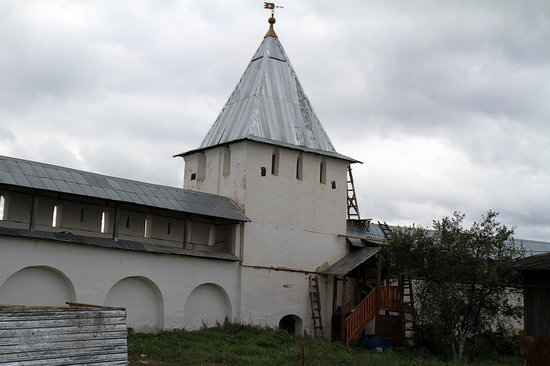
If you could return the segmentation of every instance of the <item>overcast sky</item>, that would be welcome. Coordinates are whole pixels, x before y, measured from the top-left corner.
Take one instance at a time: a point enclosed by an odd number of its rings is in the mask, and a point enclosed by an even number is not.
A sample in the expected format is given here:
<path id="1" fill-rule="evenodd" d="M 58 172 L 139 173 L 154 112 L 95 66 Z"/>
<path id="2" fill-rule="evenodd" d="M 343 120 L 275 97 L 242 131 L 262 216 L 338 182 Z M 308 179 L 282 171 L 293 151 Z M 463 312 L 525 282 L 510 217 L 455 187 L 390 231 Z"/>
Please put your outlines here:
<path id="1" fill-rule="evenodd" d="M 361 216 L 395 225 L 431 225 L 431 221 L 461 210 L 469 223 L 490 210 L 500 212 L 499 221 L 515 228 L 517 238 L 550 241 L 550 1 L 502 0 L 489 1 L 371 0 L 322 1 L 318 0 L 286 0 L 276 12 L 275 30 L 316 112 L 338 152 L 364 162 L 352 166 Z M 103 1 L 1 0 L 0 5 L 0 154 L 137 180 L 182 187 L 183 160 L 172 155 L 197 148 L 233 90 L 268 29 L 269 12 L 259 0 L 225 1 Z"/>

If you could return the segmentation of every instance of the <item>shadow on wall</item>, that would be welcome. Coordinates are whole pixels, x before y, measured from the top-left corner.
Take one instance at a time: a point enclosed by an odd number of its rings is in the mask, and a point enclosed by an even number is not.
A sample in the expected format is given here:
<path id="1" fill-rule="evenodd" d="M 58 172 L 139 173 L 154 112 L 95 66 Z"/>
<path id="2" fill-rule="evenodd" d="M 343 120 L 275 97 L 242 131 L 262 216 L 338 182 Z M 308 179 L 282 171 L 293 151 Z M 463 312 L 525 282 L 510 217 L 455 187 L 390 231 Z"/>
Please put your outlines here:
<path id="1" fill-rule="evenodd" d="M 151 281 L 143 277 L 127 277 L 117 282 L 108 292 L 104 305 L 109 306 L 126 308 L 127 317 L 126 320 L 127 326 L 138 332 L 145 333 L 155 333 L 164 328 L 164 303 L 162 295 L 157 286 Z"/>
<path id="2" fill-rule="evenodd" d="M 224 289 L 217 285 L 210 283 L 203 284 L 195 288 L 190 294 L 185 303 L 184 312 L 184 328 L 191 330 L 201 328 L 203 324 L 210 327 L 216 325 L 216 322 L 223 323 L 226 317 L 232 321 L 232 307 L 228 296 Z"/>
<path id="3" fill-rule="evenodd" d="M 4 282 L 0 288 L 0 304 L 35 306 L 54 306 L 65 305 L 66 302 L 76 302 L 76 295 L 74 287 L 71 281 L 61 272 L 53 268 L 45 266 L 35 266 L 21 269 L 12 275 Z"/>

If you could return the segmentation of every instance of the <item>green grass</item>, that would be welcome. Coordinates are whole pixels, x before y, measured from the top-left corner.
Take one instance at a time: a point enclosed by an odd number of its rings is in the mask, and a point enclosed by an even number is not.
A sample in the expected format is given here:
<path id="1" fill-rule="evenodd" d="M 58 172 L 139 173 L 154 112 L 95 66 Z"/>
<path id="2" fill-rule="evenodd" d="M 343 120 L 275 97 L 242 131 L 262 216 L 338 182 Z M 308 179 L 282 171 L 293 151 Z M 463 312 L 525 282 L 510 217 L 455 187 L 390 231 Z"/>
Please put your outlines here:
<path id="1" fill-rule="evenodd" d="M 264 327 L 226 322 L 212 328 L 205 328 L 195 331 L 164 332 L 156 335 L 148 334 L 134 334 L 128 336 L 128 344 L 130 365 L 245 365 L 301 365 L 302 349 L 304 358 L 304 365 L 327 366 L 343 365 L 396 366 L 435 366 L 442 365 L 461 366 L 467 364 L 457 362 L 445 363 L 427 352 L 417 352 L 399 351 L 380 353 L 359 347 L 347 347 L 340 344 L 305 336 L 293 336 L 281 330 L 274 330 Z M 473 365 L 487 366 L 508 365 L 522 365 L 522 359 L 517 357 L 501 357 L 497 359 L 471 363 Z"/>

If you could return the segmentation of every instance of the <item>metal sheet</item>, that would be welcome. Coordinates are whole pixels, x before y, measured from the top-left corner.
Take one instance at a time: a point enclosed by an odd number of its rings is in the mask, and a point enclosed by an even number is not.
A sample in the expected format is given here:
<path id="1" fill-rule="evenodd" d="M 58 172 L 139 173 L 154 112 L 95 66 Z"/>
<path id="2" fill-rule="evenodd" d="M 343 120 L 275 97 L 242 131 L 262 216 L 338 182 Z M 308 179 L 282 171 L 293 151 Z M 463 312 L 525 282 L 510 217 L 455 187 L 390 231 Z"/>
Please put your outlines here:
<path id="1" fill-rule="evenodd" d="M 293 148 L 304 149 L 329 153 L 333 156 L 354 162 L 356 161 L 337 153 L 311 105 L 281 44 L 277 38 L 266 36 L 249 64 L 235 89 L 203 141 L 199 149 L 215 146 L 219 144 L 251 138 L 264 139 L 275 144 L 289 145 Z"/>
<path id="2" fill-rule="evenodd" d="M 366 247 L 352 252 L 334 264 L 321 274 L 328 275 L 333 275 L 340 276 L 345 275 L 377 253 L 380 249 L 380 247 Z"/>

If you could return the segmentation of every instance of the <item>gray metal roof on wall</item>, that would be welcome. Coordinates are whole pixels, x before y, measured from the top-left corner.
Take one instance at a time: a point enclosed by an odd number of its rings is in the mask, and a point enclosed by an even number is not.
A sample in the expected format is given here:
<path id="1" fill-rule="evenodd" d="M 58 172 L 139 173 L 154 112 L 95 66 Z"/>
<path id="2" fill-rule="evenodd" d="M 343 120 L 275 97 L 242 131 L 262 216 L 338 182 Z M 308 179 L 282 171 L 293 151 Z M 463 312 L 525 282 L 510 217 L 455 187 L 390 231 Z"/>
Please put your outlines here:
<path id="1" fill-rule="evenodd" d="M 338 276 L 345 275 L 380 251 L 381 247 L 365 247 L 352 252 L 334 264 L 321 274 L 328 275 L 336 275 Z"/>
<path id="2" fill-rule="evenodd" d="M 3 156 L 0 156 L 0 184 L 36 189 L 103 199 L 118 202 L 128 203 L 176 211 L 242 221 L 250 221 L 229 198 L 200 192 L 113 177 L 62 167 Z"/>
<path id="3" fill-rule="evenodd" d="M 546 242 L 530 240 L 518 239 L 513 239 L 516 246 L 523 245 L 521 246 L 525 249 L 526 255 L 533 255 L 550 252 L 550 242 Z"/>
<path id="4" fill-rule="evenodd" d="M 316 152 L 354 162 L 355 160 L 337 153 L 314 111 L 278 38 L 271 36 L 266 36 L 249 64 L 235 89 L 203 141 L 198 150 L 226 143 L 244 139 L 248 139 Z"/>
<path id="5" fill-rule="evenodd" d="M 367 220 L 348 219 L 347 224 L 346 233 L 348 242 L 355 247 L 363 247 L 374 244 L 377 245 L 385 243 L 385 238 L 384 233 L 378 224 L 370 222 L 367 223 Z"/>

